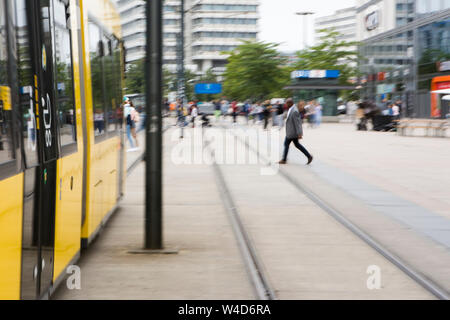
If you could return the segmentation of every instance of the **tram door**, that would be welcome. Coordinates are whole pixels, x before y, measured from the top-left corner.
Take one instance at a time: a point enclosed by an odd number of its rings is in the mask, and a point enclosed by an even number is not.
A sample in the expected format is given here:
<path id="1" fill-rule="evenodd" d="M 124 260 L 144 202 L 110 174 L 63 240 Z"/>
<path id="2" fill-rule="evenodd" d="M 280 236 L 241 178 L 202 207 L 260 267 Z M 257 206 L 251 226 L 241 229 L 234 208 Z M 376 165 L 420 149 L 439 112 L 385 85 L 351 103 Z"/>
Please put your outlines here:
<path id="1" fill-rule="evenodd" d="M 24 79 L 20 79 L 20 90 L 23 124 L 23 146 L 25 157 L 25 171 L 23 245 L 21 299 L 34 299 L 43 297 L 50 287 L 53 275 L 55 227 L 56 166 L 58 157 L 57 120 L 54 104 L 53 56 L 51 26 L 51 0 L 28 1 L 24 0 L 15 0 L 18 17 L 17 24 L 28 24 L 18 31 L 28 34 L 28 48 L 19 48 L 19 58 L 23 64 L 30 63 L 29 76 L 22 72 Z M 29 57 L 20 57 L 25 51 L 29 51 Z M 22 40 L 18 46 L 24 45 L 26 41 Z M 37 156 L 33 162 L 33 155 Z"/>

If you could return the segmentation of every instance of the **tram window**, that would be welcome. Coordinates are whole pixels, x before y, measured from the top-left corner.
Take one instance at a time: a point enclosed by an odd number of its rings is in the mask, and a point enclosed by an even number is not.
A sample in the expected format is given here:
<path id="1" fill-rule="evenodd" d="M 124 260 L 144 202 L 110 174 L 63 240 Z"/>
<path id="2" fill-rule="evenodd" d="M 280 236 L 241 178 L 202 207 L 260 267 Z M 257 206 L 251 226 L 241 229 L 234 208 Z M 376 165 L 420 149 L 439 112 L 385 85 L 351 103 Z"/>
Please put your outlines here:
<path id="1" fill-rule="evenodd" d="M 0 0 L 0 164 L 6 163 L 14 159 L 14 150 L 12 142 L 11 115 L 11 95 L 8 77 L 8 73 L 7 69 L 8 65 L 8 50 L 6 29 L 5 12 L 4 2 Z"/>
<path id="2" fill-rule="evenodd" d="M 93 101 L 94 132 L 96 136 L 104 134 L 105 130 L 105 118 L 103 96 L 104 92 L 103 85 L 103 67 L 102 63 L 103 47 L 100 28 L 95 24 L 89 21 L 89 34 L 90 54 L 91 76 L 92 93 Z"/>
<path id="3" fill-rule="evenodd" d="M 115 84 L 115 93 L 116 111 L 116 115 L 117 123 L 121 128 L 123 120 L 123 115 L 121 107 L 122 97 L 122 68 L 121 51 L 120 42 L 114 38 L 113 43 L 114 66 Z"/>
<path id="4" fill-rule="evenodd" d="M 108 131 L 110 132 L 116 130 L 116 104 L 114 92 L 114 81 L 115 76 L 114 71 L 114 59 L 112 49 L 112 42 L 107 36 L 103 36 L 104 54 L 104 65 L 105 87 L 105 91 L 106 105 L 107 115 Z"/>
<path id="5" fill-rule="evenodd" d="M 55 21 L 54 26 L 55 38 L 56 80 L 56 86 L 57 108 L 60 130 L 61 146 L 69 145 L 76 142 L 77 135 L 76 132 L 76 112 L 74 98 L 73 79 L 72 56 L 71 44 L 70 21 L 69 11 L 66 5 L 59 0 L 54 0 L 54 13 Z"/>
<path id="6" fill-rule="evenodd" d="M 22 117 L 22 130 L 23 144 L 25 155 L 25 163 L 28 168 L 38 165 L 37 136 L 33 91 L 33 78 L 30 51 L 30 38 L 28 30 L 28 25 L 26 9 L 26 0 L 16 0 L 16 27 L 18 40 L 17 43 L 17 47 L 19 87 L 20 101 Z"/>

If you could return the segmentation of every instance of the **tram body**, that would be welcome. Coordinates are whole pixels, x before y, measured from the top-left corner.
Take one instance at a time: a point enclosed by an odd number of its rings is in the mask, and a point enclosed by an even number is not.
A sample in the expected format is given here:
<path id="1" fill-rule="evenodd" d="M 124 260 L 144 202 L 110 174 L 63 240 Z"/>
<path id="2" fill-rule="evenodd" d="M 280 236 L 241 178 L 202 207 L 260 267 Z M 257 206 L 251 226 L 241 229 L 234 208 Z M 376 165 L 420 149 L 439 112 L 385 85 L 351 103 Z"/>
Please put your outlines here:
<path id="1" fill-rule="evenodd" d="M 65 277 L 67 268 L 79 258 L 81 248 L 89 245 L 116 207 L 123 192 L 125 174 L 122 127 L 123 121 L 121 110 L 123 71 L 123 48 L 121 38 L 120 18 L 113 4 L 107 0 L 0 0 L 0 295 L 0 299 L 38 299 L 48 297 Z"/>

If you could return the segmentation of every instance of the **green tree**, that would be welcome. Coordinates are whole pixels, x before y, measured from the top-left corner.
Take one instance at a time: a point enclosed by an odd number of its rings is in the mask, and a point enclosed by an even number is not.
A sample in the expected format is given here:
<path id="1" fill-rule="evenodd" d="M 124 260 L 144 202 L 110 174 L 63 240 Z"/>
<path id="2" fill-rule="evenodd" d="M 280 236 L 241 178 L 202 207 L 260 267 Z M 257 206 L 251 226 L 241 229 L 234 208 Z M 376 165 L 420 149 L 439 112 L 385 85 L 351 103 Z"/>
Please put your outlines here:
<path id="1" fill-rule="evenodd" d="M 126 94 L 142 93 L 146 92 L 145 91 L 145 59 L 140 59 L 134 63 L 130 64 L 126 72 Z"/>
<path id="2" fill-rule="evenodd" d="M 176 91 L 176 79 L 175 75 L 168 70 L 168 69 L 163 67 L 163 94 L 165 98 L 168 96 L 169 92 Z"/>
<path id="3" fill-rule="evenodd" d="M 347 84 L 352 77 L 356 77 L 358 74 L 358 70 L 356 64 L 358 57 L 357 51 L 348 50 L 351 46 L 358 46 L 359 42 L 351 42 L 339 40 L 340 33 L 332 29 L 323 29 L 319 30 L 323 35 L 319 38 L 320 42 L 316 45 L 301 51 L 297 52 L 298 61 L 294 65 L 294 69 L 305 70 L 311 70 L 315 69 L 324 70 L 339 70 L 340 72 L 339 82 L 342 84 Z M 353 61 L 354 66 L 350 65 Z"/>
<path id="4" fill-rule="evenodd" d="M 245 41 L 230 53 L 224 76 L 224 93 L 228 98 L 240 100 L 253 99 L 259 100 L 262 99 L 267 99 L 272 97 L 281 90 L 289 79 L 282 65 L 285 63 L 285 59 L 281 57 L 276 49 L 279 45 L 272 43 Z"/>
<path id="5" fill-rule="evenodd" d="M 194 89 L 196 78 L 197 80 L 197 75 L 193 72 L 188 69 L 186 69 L 185 72 L 185 91 L 186 97 L 188 101 L 192 101 L 195 97 Z"/>

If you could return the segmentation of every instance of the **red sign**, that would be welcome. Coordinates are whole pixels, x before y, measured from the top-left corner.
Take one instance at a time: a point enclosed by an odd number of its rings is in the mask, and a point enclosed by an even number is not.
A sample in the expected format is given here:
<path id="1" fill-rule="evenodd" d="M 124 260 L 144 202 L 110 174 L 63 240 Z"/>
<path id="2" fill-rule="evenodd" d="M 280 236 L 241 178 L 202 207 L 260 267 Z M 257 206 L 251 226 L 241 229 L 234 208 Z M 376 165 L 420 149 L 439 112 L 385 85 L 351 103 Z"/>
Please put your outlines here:
<path id="1" fill-rule="evenodd" d="M 378 72 L 378 81 L 382 81 L 385 80 L 385 74 L 386 76 L 385 72 Z"/>
<path id="2" fill-rule="evenodd" d="M 434 90 L 437 90 L 450 89 L 450 82 L 437 82 L 436 85 L 436 89 Z"/>

